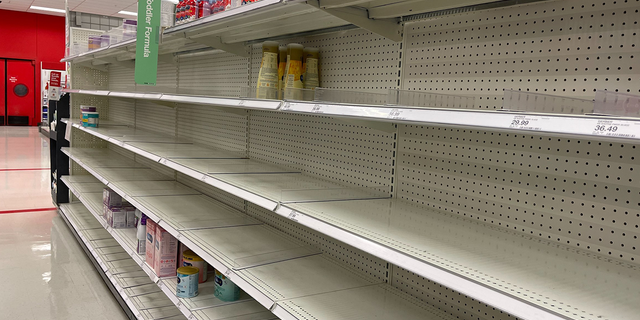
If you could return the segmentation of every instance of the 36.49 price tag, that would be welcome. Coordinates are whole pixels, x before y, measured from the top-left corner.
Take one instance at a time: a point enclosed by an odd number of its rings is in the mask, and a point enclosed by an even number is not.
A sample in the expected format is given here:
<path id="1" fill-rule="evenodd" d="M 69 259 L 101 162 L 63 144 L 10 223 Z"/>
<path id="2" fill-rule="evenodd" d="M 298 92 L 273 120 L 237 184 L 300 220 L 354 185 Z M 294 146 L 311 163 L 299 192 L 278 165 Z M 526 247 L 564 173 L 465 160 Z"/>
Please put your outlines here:
<path id="1" fill-rule="evenodd" d="M 627 138 L 636 138 L 638 130 L 640 130 L 640 124 L 631 121 L 617 120 L 600 120 L 593 128 L 593 135 L 604 136 L 618 137 Z"/>

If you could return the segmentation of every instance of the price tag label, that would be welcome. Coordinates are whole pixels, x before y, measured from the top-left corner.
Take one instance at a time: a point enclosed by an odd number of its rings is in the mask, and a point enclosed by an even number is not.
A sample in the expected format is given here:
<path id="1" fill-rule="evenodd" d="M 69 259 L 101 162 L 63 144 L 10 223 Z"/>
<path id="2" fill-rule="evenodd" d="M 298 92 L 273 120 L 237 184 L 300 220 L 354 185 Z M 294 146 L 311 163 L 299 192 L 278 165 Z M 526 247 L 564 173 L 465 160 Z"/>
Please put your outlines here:
<path id="1" fill-rule="evenodd" d="M 281 110 L 285 111 L 290 110 L 291 107 L 290 102 L 284 102 L 283 107 L 282 105 Z"/>
<path id="2" fill-rule="evenodd" d="M 229 278 L 230 275 L 232 271 L 231 269 L 227 269 L 225 273 L 224 274 L 225 277 Z"/>
<path id="3" fill-rule="evenodd" d="M 166 158 L 162 158 L 159 160 L 160 164 L 165 165 L 166 165 L 167 161 L 167 160 Z"/>
<path id="4" fill-rule="evenodd" d="M 240 106 L 244 106 L 246 102 L 245 100 L 240 100 L 238 104 Z"/>
<path id="5" fill-rule="evenodd" d="M 203 175 L 201 179 L 201 181 L 206 182 L 207 176 Z"/>
<path id="6" fill-rule="evenodd" d="M 163 286 L 163 282 L 162 281 L 158 281 L 157 286 L 158 284 L 158 287 L 162 288 Z"/>
<path id="7" fill-rule="evenodd" d="M 294 221 L 297 222 L 298 222 L 298 217 L 300 214 L 294 210 L 292 210 L 292 211 L 288 217 L 289 219 Z"/>
<path id="8" fill-rule="evenodd" d="M 600 120 L 593 129 L 593 135 L 604 136 L 618 137 L 627 138 L 636 138 L 637 136 L 636 130 L 640 129 L 640 125 L 633 126 L 635 124 L 629 121 L 615 120 Z"/>
<path id="9" fill-rule="evenodd" d="M 182 302 L 180 301 L 178 301 L 176 305 L 179 309 L 180 308 L 182 307 Z"/>
<path id="10" fill-rule="evenodd" d="M 192 314 L 190 314 L 188 318 L 190 320 L 196 319 L 194 315 Z"/>
<path id="11" fill-rule="evenodd" d="M 387 118 L 390 119 L 404 120 L 407 118 L 403 116 L 404 110 L 400 109 L 391 109 L 391 110 Z"/>
<path id="12" fill-rule="evenodd" d="M 324 111 L 322 109 L 322 105 L 317 104 L 312 108 L 312 112 L 315 113 L 323 113 Z"/>
<path id="13" fill-rule="evenodd" d="M 541 117 L 519 115 L 514 117 L 508 125 L 509 129 L 535 130 L 534 131 L 538 130 L 542 130 L 541 126 Z"/>

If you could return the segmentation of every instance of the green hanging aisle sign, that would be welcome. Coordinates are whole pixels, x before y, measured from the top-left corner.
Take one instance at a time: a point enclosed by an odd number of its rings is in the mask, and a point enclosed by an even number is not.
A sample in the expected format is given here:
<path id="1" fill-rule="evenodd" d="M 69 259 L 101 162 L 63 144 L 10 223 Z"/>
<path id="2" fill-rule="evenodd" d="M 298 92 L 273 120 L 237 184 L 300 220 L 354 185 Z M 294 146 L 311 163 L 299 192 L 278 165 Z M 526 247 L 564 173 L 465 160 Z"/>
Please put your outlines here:
<path id="1" fill-rule="evenodd" d="M 135 80 L 136 84 L 149 85 L 156 85 L 157 77 L 158 53 L 160 30 L 161 0 L 138 0 L 138 20 L 136 50 L 135 73 Z"/>

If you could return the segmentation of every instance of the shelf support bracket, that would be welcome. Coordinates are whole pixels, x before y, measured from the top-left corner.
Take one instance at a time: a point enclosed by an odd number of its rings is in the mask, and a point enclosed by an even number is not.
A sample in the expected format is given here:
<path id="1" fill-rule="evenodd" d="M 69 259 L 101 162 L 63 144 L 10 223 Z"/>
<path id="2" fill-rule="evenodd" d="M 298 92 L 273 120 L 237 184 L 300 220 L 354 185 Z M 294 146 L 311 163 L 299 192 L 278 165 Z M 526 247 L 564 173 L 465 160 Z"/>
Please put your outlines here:
<path id="1" fill-rule="evenodd" d="M 220 36 L 209 36 L 195 37 L 191 37 L 185 34 L 185 37 L 190 40 L 195 42 L 212 48 L 221 50 L 244 57 L 251 57 L 245 45 L 241 43 L 237 43 L 231 44 L 223 43 Z"/>
<path id="2" fill-rule="evenodd" d="M 396 21 L 391 19 L 385 20 L 375 20 L 369 18 L 367 11 L 351 7 L 331 8 L 325 8 L 321 7 L 319 1 L 309 1 L 310 4 L 329 14 L 341 19 L 349 22 L 357 26 L 375 33 L 396 42 L 402 41 L 403 38 L 402 33 L 402 25 Z"/>

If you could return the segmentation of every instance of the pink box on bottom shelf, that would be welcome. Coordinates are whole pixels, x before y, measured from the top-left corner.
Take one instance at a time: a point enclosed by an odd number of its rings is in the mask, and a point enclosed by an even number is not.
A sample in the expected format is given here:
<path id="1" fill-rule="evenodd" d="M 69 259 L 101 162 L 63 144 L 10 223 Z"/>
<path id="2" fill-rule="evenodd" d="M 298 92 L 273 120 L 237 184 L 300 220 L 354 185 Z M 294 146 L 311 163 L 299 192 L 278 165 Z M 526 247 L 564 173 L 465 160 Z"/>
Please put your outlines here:
<path id="1" fill-rule="evenodd" d="M 176 276 L 176 270 L 178 247 L 178 242 L 176 238 L 170 234 L 164 229 L 157 224 L 155 228 L 154 268 L 155 273 L 159 277 L 165 277 Z"/>
<path id="2" fill-rule="evenodd" d="M 150 219 L 146 219 L 146 245 L 145 250 L 146 262 L 151 268 L 155 270 L 154 264 L 155 256 L 154 257 L 155 250 L 155 233 L 157 225 L 155 222 Z"/>

